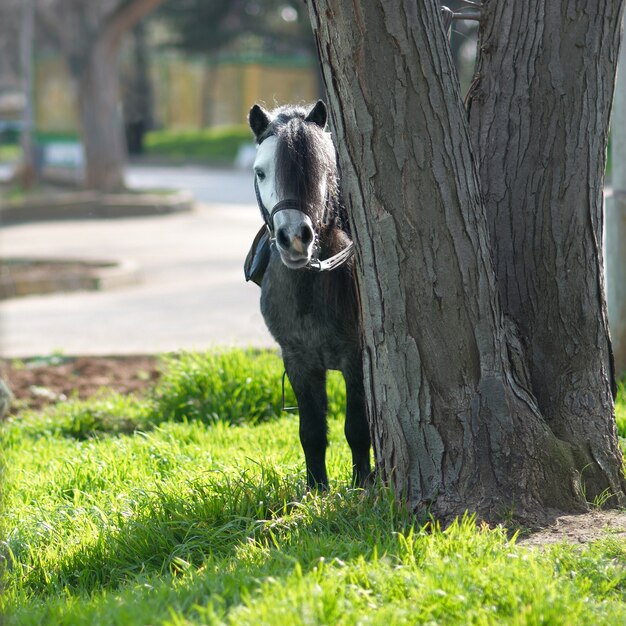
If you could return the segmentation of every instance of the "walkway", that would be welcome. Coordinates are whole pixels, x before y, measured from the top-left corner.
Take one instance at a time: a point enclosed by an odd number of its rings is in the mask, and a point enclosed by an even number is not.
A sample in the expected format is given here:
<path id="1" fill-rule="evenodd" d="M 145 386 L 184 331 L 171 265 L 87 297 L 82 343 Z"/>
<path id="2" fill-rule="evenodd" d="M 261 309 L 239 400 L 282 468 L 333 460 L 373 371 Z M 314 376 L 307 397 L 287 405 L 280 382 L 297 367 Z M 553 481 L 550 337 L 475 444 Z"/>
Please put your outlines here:
<path id="1" fill-rule="evenodd" d="M 250 173 L 229 170 L 212 170 L 195 167 L 170 168 L 129 167 L 128 184 L 137 188 L 173 187 L 189 189 L 200 203 L 194 213 L 118 220 L 84 220 L 27 224 L 3 227 L 1 243 L 3 257 L 27 256 L 134 261 L 140 266 L 141 284 L 107 291 L 34 296 L 0 302 L 1 355 L 5 357 L 44 355 L 57 350 L 69 355 L 88 354 L 92 355 L 146 353 L 236 345 L 261 347 L 274 345 L 259 312 L 259 288 L 244 282 L 242 264 L 252 239 L 260 225 Z"/>

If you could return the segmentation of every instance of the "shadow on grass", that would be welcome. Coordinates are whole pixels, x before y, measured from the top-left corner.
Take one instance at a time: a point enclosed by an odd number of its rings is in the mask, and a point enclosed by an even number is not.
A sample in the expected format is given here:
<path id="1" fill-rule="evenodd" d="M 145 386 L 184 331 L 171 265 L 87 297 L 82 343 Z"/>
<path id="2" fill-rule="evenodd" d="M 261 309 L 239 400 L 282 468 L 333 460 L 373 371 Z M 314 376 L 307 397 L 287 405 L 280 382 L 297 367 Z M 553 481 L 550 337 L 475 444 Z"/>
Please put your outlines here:
<path id="1" fill-rule="evenodd" d="M 260 477 L 241 476 L 233 479 L 221 475 L 190 484 L 185 493 L 144 493 L 131 512 L 119 513 L 108 519 L 93 541 L 69 550 L 53 564 L 15 550 L 9 559 L 8 569 L 21 567 L 24 573 L 20 583 L 24 591 L 43 599 L 59 594 L 87 594 L 110 591 L 145 576 L 179 576 L 209 563 L 226 571 L 237 561 L 237 577 L 253 579 L 273 562 L 283 567 L 297 560 L 303 567 L 318 560 L 320 555 L 331 554 L 344 560 L 363 555 L 368 557 L 376 543 L 389 541 L 391 529 L 407 528 L 414 523 L 410 516 L 398 510 L 385 490 L 371 496 L 351 489 L 323 495 L 306 494 L 305 485 L 289 477 L 281 477 L 272 470 L 263 470 Z M 241 554 L 252 547 L 260 548 L 265 557 L 260 564 L 240 562 Z"/>

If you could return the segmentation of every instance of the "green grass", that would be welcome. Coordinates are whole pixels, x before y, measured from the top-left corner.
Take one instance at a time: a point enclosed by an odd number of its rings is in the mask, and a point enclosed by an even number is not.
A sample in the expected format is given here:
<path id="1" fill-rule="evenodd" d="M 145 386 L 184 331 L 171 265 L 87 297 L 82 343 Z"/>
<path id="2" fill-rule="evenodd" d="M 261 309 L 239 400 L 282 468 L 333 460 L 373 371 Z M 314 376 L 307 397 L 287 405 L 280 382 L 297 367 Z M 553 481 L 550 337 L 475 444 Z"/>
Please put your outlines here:
<path id="1" fill-rule="evenodd" d="M 20 146 L 17 144 L 0 144 L 0 163 L 3 162 L 14 163 L 20 158 L 21 150 Z"/>
<path id="2" fill-rule="evenodd" d="M 154 131 L 147 133 L 145 140 L 145 150 L 147 155 L 165 157 L 179 160 L 186 159 L 191 159 L 217 163 L 232 163 L 240 147 L 245 144 L 253 142 L 250 130 L 245 125 L 194 131 L 174 131 L 168 130 Z"/>
<path id="3" fill-rule="evenodd" d="M 554 545 L 541 550 L 522 547 L 502 528 L 489 529 L 466 517 L 443 532 L 431 524 L 415 521 L 380 487 L 367 494 L 349 488 L 350 463 L 340 410 L 346 393 L 338 376 L 329 380 L 330 426 L 329 468 L 333 487 L 328 495 L 307 495 L 296 415 L 280 413 L 282 364 L 274 353 L 239 351 L 165 358 L 163 377 L 149 396 L 135 399 L 107 393 L 91 401 L 72 400 L 41 413 L 25 412 L 7 422 L 3 430 L 3 518 L 4 592 L 0 596 L 6 624 L 95 625 L 161 624 L 175 626 L 198 624 L 268 625 L 331 624 L 626 624 L 626 542 L 610 535 L 588 546 Z M 617 410 L 624 411 L 623 387 Z"/>
<path id="4" fill-rule="evenodd" d="M 35 132 L 34 137 L 36 142 L 40 144 L 46 144 L 54 142 L 60 142 L 79 143 L 81 140 L 79 133 L 71 131 L 42 131 L 40 130 Z"/>

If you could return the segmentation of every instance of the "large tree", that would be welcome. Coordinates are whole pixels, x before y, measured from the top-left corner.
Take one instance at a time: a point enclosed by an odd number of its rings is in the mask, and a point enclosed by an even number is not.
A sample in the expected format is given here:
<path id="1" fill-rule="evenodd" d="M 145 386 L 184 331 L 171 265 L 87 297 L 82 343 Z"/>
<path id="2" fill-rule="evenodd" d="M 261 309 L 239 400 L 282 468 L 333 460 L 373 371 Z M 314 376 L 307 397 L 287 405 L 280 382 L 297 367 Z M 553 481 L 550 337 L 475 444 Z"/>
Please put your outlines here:
<path id="1" fill-rule="evenodd" d="M 342 174 L 342 185 L 358 250 L 358 279 L 362 311 L 366 390 L 377 466 L 382 476 L 413 509 L 447 518 L 469 509 L 491 519 L 513 514 L 530 520 L 548 510 L 581 511 L 589 500 L 626 503 L 624 476 L 614 420 L 612 361 L 603 288 L 601 230 L 603 172 L 623 2 L 598 3 L 594 0 L 532 0 L 522 3 L 485 0 L 482 7 L 477 74 L 465 108 L 436 1 L 388 0 L 384 2 L 309 0 L 308 4 L 329 99 Z"/>
<path id="2" fill-rule="evenodd" d="M 37 15 L 47 33 L 62 52 L 70 72 L 78 84 L 78 105 L 81 124 L 81 134 L 86 164 L 86 186 L 103 191 L 115 191 L 124 187 L 123 172 L 127 157 L 120 103 L 117 55 L 123 35 L 164 0 L 37 0 Z"/>

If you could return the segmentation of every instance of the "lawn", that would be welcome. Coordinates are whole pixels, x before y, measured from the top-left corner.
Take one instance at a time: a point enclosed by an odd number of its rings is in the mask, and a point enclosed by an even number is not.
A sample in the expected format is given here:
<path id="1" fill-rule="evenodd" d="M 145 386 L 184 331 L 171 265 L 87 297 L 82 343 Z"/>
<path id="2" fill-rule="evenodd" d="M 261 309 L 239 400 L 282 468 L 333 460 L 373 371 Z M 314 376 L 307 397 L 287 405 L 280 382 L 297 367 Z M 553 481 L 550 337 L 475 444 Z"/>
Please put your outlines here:
<path id="1" fill-rule="evenodd" d="M 0 140 L 0 163 L 6 162 L 11 163 L 15 162 L 19 159 L 20 153 L 20 146 L 16 144 L 3 144 Z"/>
<path id="2" fill-rule="evenodd" d="M 88 401 L 72 400 L 38 413 L 28 411 L 10 419 L 3 428 L 3 554 L 6 560 L 2 601 L 6 624 L 161 624 L 175 626 L 198 624 L 268 625 L 329 624 L 626 624 L 626 542 L 608 534 L 586 546 L 555 545 L 527 548 L 503 528 L 486 528 L 467 517 L 443 531 L 426 520 L 416 521 L 400 509 L 382 487 L 365 493 L 349 488 L 349 452 L 342 434 L 341 408 L 345 393 L 339 377 L 329 379 L 330 429 L 329 469 L 333 487 L 327 495 L 306 494 L 296 415 L 281 413 L 281 363 L 276 355 L 265 352 L 229 352 L 164 359 L 163 376 L 148 396 L 126 397 L 108 393 Z M 626 406 L 623 386 L 618 406 L 621 436 L 626 435 Z"/>
<path id="3" fill-rule="evenodd" d="M 250 129 L 246 126 L 232 126 L 190 131 L 160 130 L 147 132 L 145 140 L 145 155 L 150 156 L 157 156 L 180 161 L 191 160 L 203 161 L 212 164 L 232 164 L 241 146 L 253 143 L 253 138 Z"/>

